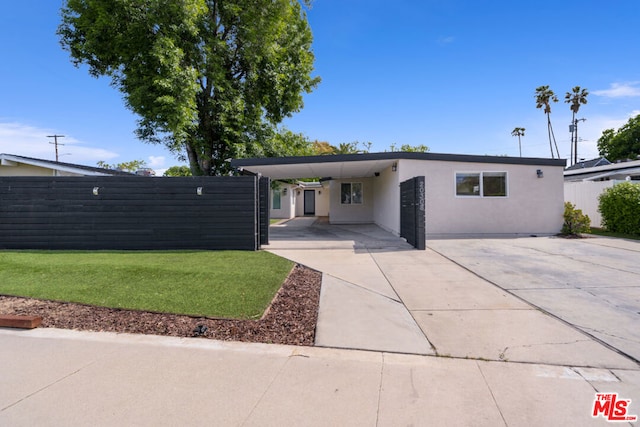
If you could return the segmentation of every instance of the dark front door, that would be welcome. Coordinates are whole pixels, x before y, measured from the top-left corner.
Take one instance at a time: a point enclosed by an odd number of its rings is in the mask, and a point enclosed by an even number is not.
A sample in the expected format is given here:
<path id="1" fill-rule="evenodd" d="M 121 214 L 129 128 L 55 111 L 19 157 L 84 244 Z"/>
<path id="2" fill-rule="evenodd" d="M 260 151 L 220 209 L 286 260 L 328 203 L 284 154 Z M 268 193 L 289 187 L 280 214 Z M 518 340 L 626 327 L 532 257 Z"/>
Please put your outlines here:
<path id="1" fill-rule="evenodd" d="M 407 242 L 417 249 L 424 250 L 426 237 L 425 234 L 425 180 L 424 176 L 418 176 L 401 183 L 400 200 L 401 209 L 400 216 L 400 236 L 405 238 Z"/>
<path id="2" fill-rule="evenodd" d="M 304 215 L 315 215 L 315 190 L 304 190 Z"/>

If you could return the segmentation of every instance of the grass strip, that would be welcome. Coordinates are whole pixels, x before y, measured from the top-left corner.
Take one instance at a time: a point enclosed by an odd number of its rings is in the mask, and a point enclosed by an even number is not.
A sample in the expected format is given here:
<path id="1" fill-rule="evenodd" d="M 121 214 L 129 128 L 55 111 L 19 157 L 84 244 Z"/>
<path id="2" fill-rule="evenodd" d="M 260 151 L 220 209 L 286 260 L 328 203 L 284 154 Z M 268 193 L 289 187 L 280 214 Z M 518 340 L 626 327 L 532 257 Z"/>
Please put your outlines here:
<path id="1" fill-rule="evenodd" d="M 294 263 L 266 252 L 228 251 L 0 251 L 0 294 L 87 304 L 108 307 L 202 316 L 244 319 L 259 318 L 269 304 L 291 270 Z"/>

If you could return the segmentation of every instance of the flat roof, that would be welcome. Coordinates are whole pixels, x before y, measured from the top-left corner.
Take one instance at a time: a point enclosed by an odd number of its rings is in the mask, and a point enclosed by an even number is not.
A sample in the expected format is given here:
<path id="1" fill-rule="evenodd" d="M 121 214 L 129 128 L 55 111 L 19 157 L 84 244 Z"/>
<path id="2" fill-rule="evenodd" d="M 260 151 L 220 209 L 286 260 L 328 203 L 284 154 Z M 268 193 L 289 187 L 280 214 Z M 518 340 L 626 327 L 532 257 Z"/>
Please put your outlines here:
<path id="1" fill-rule="evenodd" d="M 230 160 L 232 167 L 263 175 L 275 179 L 326 177 L 337 178 L 349 178 L 373 176 L 375 172 L 379 172 L 391 166 L 394 162 L 402 159 L 407 160 L 439 161 L 525 165 L 566 167 L 566 159 L 532 158 L 518 157 L 468 155 L 435 153 L 397 152 L 378 153 L 346 154 L 333 155 L 301 156 L 237 159 Z"/>

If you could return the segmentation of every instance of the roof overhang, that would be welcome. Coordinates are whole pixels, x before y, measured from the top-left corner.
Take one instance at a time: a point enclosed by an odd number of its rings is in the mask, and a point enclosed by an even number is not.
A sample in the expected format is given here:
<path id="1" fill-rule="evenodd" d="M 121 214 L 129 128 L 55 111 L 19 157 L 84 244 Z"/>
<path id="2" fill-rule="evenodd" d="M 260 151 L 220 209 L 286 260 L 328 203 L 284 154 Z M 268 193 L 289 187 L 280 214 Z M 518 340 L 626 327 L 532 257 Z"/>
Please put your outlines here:
<path id="1" fill-rule="evenodd" d="M 278 179 L 313 178 L 328 177 L 335 179 L 341 179 L 371 177 L 389 167 L 401 159 L 414 160 L 483 163 L 513 164 L 566 167 L 566 160 L 560 159 L 522 158 L 518 157 L 465 155 L 430 153 L 387 152 L 389 153 L 375 153 L 332 155 L 264 158 L 236 159 L 231 160 L 231 166 L 237 169 Z"/>

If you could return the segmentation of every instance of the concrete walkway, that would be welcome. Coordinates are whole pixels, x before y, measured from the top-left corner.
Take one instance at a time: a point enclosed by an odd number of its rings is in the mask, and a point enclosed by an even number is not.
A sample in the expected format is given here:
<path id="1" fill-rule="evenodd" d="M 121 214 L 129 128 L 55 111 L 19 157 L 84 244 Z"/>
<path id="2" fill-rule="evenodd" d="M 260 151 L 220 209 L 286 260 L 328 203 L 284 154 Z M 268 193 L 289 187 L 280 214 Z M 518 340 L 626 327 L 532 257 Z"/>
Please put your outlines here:
<path id="1" fill-rule="evenodd" d="M 602 416 L 592 417 L 596 393 L 618 393 L 618 399 L 630 399 L 627 415 L 640 415 L 640 368 L 637 363 L 566 322 L 542 312 L 510 292 L 488 282 L 433 250 L 415 251 L 399 239 L 373 226 L 332 227 L 308 218 L 273 227 L 270 251 L 324 271 L 316 348 L 222 342 L 195 338 L 178 338 L 42 329 L 24 331 L 0 329 L 0 425 L 23 426 L 219 425 L 224 426 L 342 425 L 357 426 L 435 425 L 488 426 L 563 426 L 610 425 Z"/>

